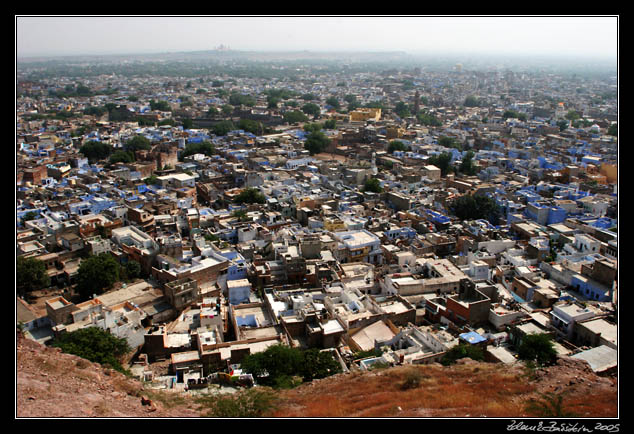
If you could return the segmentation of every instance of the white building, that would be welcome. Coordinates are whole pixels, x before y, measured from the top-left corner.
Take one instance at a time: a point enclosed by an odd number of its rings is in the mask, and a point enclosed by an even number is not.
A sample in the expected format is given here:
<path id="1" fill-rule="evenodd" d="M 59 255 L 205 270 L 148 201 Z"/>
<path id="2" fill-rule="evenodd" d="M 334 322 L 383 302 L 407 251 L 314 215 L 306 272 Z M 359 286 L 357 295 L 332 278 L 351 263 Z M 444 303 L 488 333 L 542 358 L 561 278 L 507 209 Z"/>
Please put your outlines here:
<path id="1" fill-rule="evenodd" d="M 250 282 L 246 279 L 240 279 L 236 280 L 231 280 L 227 281 L 227 287 L 229 303 L 233 305 L 239 304 L 244 302 L 248 302 L 250 297 L 251 291 L 251 286 Z"/>

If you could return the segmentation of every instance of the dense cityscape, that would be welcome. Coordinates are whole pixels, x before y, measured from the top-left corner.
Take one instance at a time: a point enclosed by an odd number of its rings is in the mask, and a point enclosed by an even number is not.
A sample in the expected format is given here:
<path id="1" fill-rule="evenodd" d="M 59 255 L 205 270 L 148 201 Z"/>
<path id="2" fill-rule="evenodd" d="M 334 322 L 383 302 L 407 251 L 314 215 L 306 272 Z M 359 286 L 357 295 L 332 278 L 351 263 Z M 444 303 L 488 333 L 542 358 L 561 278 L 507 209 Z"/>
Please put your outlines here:
<path id="1" fill-rule="evenodd" d="M 16 67 L 16 322 L 20 337 L 86 358 L 142 381 L 146 389 L 195 396 L 208 393 L 292 389 L 323 378 L 409 366 L 451 366 L 464 357 L 506 368 L 520 364 L 541 367 L 556 365 L 560 359 L 584 361 L 595 375 L 616 380 L 618 287 L 618 80 L 616 68 L 486 60 L 417 58 L 400 53 L 247 53 L 223 46 L 205 52 L 165 55 L 19 60 Z M 109 349 L 78 350 L 98 342 Z M 411 388 L 423 380 L 412 375 Z"/>

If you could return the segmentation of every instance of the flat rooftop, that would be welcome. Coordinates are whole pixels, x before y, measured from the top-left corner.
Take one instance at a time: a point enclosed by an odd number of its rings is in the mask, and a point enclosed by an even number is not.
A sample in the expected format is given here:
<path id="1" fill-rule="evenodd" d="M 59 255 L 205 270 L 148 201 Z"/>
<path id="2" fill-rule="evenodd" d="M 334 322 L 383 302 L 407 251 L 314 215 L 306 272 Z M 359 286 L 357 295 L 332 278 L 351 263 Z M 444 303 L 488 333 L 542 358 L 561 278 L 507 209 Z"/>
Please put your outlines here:
<path id="1" fill-rule="evenodd" d="M 604 345 L 579 353 L 572 356 L 572 358 L 584 360 L 589 363 L 593 371 L 597 372 L 601 372 L 612 367 L 617 366 L 618 358 L 617 350 Z"/>

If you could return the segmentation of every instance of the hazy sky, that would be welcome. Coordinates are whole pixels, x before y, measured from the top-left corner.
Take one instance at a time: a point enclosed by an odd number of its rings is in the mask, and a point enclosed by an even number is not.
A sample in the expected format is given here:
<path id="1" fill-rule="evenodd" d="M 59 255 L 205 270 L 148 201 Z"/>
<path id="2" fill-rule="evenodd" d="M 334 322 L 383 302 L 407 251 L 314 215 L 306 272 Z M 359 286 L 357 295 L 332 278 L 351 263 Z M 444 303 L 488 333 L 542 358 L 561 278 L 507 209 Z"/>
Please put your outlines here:
<path id="1" fill-rule="evenodd" d="M 534 17 L 522 16 L 474 16 L 364 17 L 358 16 L 312 17 L 258 16 L 252 17 L 148 16 L 15 16 L 16 57 L 88 54 L 117 54 L 191 51 L 212 49 L 222 44 L 236 50 L 254 50 L 258 51 L 291 50 L 332 51 L 365 50 L 377 51 L 398 50 L 416 54 L 421 52 L 562 55 L 616 59 L 618 47 L 618 18 L 614 16 L 577 17 L 571 16 Z"/>

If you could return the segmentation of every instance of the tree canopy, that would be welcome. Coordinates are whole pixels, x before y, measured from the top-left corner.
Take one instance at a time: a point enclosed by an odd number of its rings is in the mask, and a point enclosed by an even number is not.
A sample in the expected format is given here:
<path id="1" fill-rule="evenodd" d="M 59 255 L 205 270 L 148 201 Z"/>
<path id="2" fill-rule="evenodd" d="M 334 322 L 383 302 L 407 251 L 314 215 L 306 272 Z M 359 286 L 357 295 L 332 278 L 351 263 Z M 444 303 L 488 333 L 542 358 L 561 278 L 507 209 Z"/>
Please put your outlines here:
<path id="1" fill-rule="evenodd" d="M 237 203 L 243 204 L 245 203 L 249 204 L 258 203 L 263 204 L 266 200 L 265 196 L 256 188 L 246 188 L 240 193 L 236 196 L 235 201 Z"/>
<path id="2" fill-rule="evenodd" d="M 256 121 L 249 119 L 240 119 L 237 123 L 236 128 L 249 132 L 255 135 L 261 135 L 263 132 L 263 126 L 261 122 Z"/>
<path id="3" fill-rule="evenodd" d="M 480 105 L 480 103 L 477 97 L 471 95 L 465 98 L 464 106 L 469 107 L 476 107 Z"/>
<path id="4" fill-rule="evenodd" d="M 326 104 L 327 104 L 331 106 L 336 110 L 340 109 L 341 107 L 339 100 L 336 97 L 332 96 L 325 100 Z"/>
<path id="5" fill-rule="evenodd" d="M 607 134 L 613 136 L 618 136 L 618 125 L 617 123 L 613 123 L 608 127 Z"/>
<path id="6" fill-rule="evenodd" d="M 303 147 L 308 150 L 311 155 L 317 154 L 323 152 L 327 148 L 330 143 L 330 141 L 326 135 L 321 131 L 312 131 L 307 137 Z"/>
<path id="7" fill-rule="evenodd" d="M 294 123 L 304 122 L 308 121 L 308 117 L 301 111 L 296 110 L 292 110 L 284 113 L 283 118 L 284 121 L 290 124 L 296 124 Z"/>
<path id="8" fill-rule="evenodd" d="M 34 258 L 26 258 L 22 256 L 17 257 L 16 274 L 16 288 L 19 295 L 24 295 L 29 292 L 44 288 L 50 285 L 50 279 L 46 272 L 46 268 L 43 262 Z"/>
<path id="9" fill-rule="evenodd" d="M 462 159 L 462 161 L 459 167 L 459 171 L 464 174 L 470 176 L 475 175 L 477 171 L 475 166 L 473 162 L 473 159 L 475 155 L 473 151 L 469 151 Z"/>
<path id="10" fill-rule="evenodd" d="M 164 100 L 156 101 L 152 99 L 150 101 L 150 109 L 154 111 L 154 110 L 161 111 L 171 111 L 171 108 L 168 102 Z"/>
<path id="11" fill-rule="evenodd" d="M 150 140 L 145 137 L 141 135 L 137 135 L 127 141 L 124 145 L 124 150 L 128 151 L 135 152 L 139 150 L 151 150 L 151 145 Z"/>
<path id="12" fill-rule="evenodd" d="M 125 163 L 130 163 L 135 161 L 134 153 L 130 151 L 119 150 L 114 153 L 110 156 L 110 163 L 116 163 L 120 162 Z"/>
<path id="13" fill-rule="evenodd" d="M 329 352 L 323 352 L 315 348 L 304 350 L 293 348 L 281 344 L 271 346 L 264 351 L 248 355 L 241 362 L 242 369 L 258 378 L 259 383 L 275 387 L 287 387 L 292 384 L 291 377 L 296 376 L 302 377 L 304 381 L 322 378 L 341 372 L 341 367 Z"/>
<path id="14" fill-rule="evenodd" d="M 73 354 L 93 362 L 111 366 L 114 369 L 121 372 L 125 372 L 119 359 L 131 350 L 126 340 L 115 336 L 111 334 L 107 331 L 98 327 L 86 327 L 74 331 L 61 334 L 52 340 L 51 346 L 61 348 L 64 353 Z"/>
<path id="15" fill-rule="evenodd" d="M 87 142 L 80 148 L 79 152 L 85 156 L 92 163 L 104 159 L 108 158 L 113 151 L 113 147 L 108 144 L 97 141 L 92 140 Z"/>
<path id="16" fill-rule="evenodd" d="M 549 365 L 555 362 L 557 357 L 557 354 L 550 336 L 544 333 L 539 334 L 530 334 L 523 337 L 520 345 L 518 348 L 518 355 L 521 360 L 536 362 L 541 365 Z"/>
<path id="17" fill-rule="evenodd" d="M 407 151 L 411 148 L 404 143 L 398 140 L 394 140 L 389 143 L 388 147 L 388 151 L 391 155 L 395 151 Z"/>
<path id="18" fill-rule="evenodd" d="M 409 107 L 405 102 L 401 101 L 400 101 L 395 104 L 394 111 L 399 117 L 403 118 L 407 117 L 411 115 L 411 111 Z"/>
<path id="19" fill-rule="evenodd" d="M 207 141 L 197 142 L 186 144 L 185 150 L 182 152 L 180 157 L 183 158 L 196 154 L 203 154 L 207 156 L 213 155 L 215 151 L 213 144 Z"/>
<path id="20" fill-rule="evenodd" d="M 255 105 L 256 101 L 254 97 L 250 95 L 246 95 L 235 92 L 230 95 L 229 99 L 229 103 L 233 106 L 245 105 L 246 106 L 252 107 Z"/>
<path id="21" fill-rule="evenodd" d="M 452 172 L 451 159 L 451 154 L 445 152 L 435 156 L 431 156 L 428 160 L 428 163 L 437 167 L 441 170 L 441 176 L 444 176 Z"/>
<path id="22" fill-rule="evenodd" d="M 483 195 L 463 195 L 454 200 L 450 206 L 450 208 L 457 217 L 462 220 L 468 220 L 483 219 L 488 220 L 491 224 L 496 225 L 498 224 L 501 213 L 499 205 L 493 199 Z"/>
<path id="23" fill-rule="evenodd" d="M 363 191 L 367 191 L 377 193 L 381 193 L 383 190 L 380 184 L 380 181 L 376 178 L 371 178 L 366 180 L 364 184 Z"/>
<path id="24" fill-rule="evenodd" d="M 120 265 L 110 253 L 103 253 L 99 255 L 89 257 L 81 262 L 78 270 L 77 281 L 77 291 L 83 299 L 89 299 L 93 294 L 100 295 L 120 279 Z"/>
<path id="25" fill-rule="evenodd" d="M 446 353 L 441 360 L 441 364 L 446 366 L 450 365 L 454 363 L 458 360 L 464 358 L 470 358 L 473 360 L 481 361 L 484 360 L 484 353 L 482 349 L 476 346 L 468 344 L 460 344 L 453 347 L 448 351 Z"/>
<path id="26" fill-rule="evenodd" d="M 302 112 L 306 113 L 304 114 L 315 116 L 319 116 L 321 111 L 320 107 L 316 104 L 312 103 L 305 103 L 301 108 Z"/>
<path id="27" fill-rule="evenodd" d="M 235 126 L 232 121 L 228 120 L 224 120 L 217 123 L 210 128 L 211 133 L 217 136 L 225 136 L 231 131 L 236 130 Z"/>

